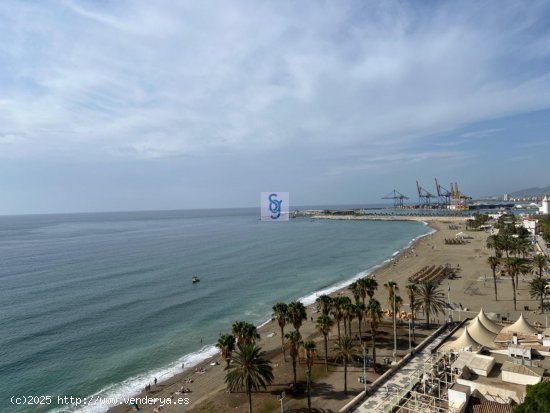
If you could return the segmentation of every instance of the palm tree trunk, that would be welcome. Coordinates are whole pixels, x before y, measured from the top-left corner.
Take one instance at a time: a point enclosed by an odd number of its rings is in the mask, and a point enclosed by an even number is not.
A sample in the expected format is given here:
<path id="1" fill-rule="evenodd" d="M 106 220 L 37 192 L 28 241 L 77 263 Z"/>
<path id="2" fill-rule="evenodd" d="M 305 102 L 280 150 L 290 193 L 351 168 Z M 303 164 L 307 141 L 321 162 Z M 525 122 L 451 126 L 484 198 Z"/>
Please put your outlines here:
<path id="1" fill-rule="evenodd" d="M 513 291 L 513 296 L 514 310 L 517 310 L 516 290 L 516 285 L 514 276 L 513 274 L 511 275 Z"/>
<path id="2" fill-rule="evenodd" d="M 497 283 L 496 274 L 496 270 L 495 268 L 491 269 L 493 270 L 494 288 L 495 296 L 495 301 L 498 301 L 497 292 Z"/>
<path id="3" fill-rule="evenodd" d="M 376 355 L 375 336 L 375 329 L 374 329 L 371 324 L 371 331 L 372 347 L 373 365 L 375 373 L 376 371 Z"/>
<path id="4" fill-rule="evenodd" d="M 294 387 L 294 388 L 296 387 L 297 379 L 296 362 L 296 357 L 292 357 L 293 373 L 294 381 L 293 379 Z"/>
<path id="5" fill-rule="evenodd" d="M 361 321 L 363 320 L 359 319 L 358 326 L 359 334 L 359 338 L 360 344 L 362 344 L 362 340 L 361 325 Z"/>
<path id="6" fill-rule="evenodd" d="M 541 314 L 545 313 L 544 312 L 544 295 L 545 294 L 541 293 L 540 298 Z"/>
<path id="7" fill-rule="evenodd" d="M 327 372 L 328 370 L 328 335 L 324 335 L 324 339 L 325 357 L 325 368 Z"/>
<path id="8" fill-rule="evenodd" d="M 335 320 L 337 321 L 338 335 L 338 340 L 340 340 L 341 336 L 340 326 L 340 322 L 339 320 Z"/>
<path id="9" fill-rule="evenodd" d="M 430 327 L 429 314 L 427 307 L 425 310 L 426 321 L 427 329 L 431 328 Z"/>
<path id="10" fill-rule="evenodd" d="M 251 388 L 249 387 L 248 386 L 247 391 L 249 407 L 249 413 L 252 413 L 252 405 L 251 392 Z"/>
<path id="11" fill-rule="evenodd" d="M 308 412 L 311 412 L 311 370 L 308 366 L 307 379 L 307 388 L 308 406 Z"/>
<path id="12" fill-rule="evenodd" d="M 283 353 L 283 359 L 285 363 L 286 361 L 286 354 L 284 338 L 284 329 L 283 327 L 279 327 L 281 328 L 281 341 Z"/>
<path id="13" fill-rule="evenodd" d="M 412 317 L 412 340 L 415 341 L 415 313 L 414 309 L 411 313 Z"/>
<path id="14" fill-rule="evenodd" d="M 347 359 L 348 358 L 344 357 L 344 393 L 347 394 Z"/>

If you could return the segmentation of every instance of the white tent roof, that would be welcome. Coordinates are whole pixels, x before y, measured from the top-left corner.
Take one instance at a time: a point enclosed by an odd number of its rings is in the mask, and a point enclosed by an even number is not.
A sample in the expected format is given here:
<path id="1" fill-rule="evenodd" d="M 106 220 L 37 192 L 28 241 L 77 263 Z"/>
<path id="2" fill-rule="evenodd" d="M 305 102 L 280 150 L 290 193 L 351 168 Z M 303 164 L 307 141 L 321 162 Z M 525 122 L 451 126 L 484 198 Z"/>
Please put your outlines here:
<path id="1" fill-rule="evenodd" d="M 462 349 L 466 347 L 472 346 L 473 348 L 477 349 L 482 346 L 473 339 L 469 333 L 467 328 L 464 328 L 462 334 L 455 340 L 451 342 L 446 343 L 441 346 L 441 350 L 446 351 L 453 350 L 457 351 Z"/>
<path id="2" fill-rule="evenodd" d="M 467 328 L 467 330 L 471 337 L 478 343 L 488 348 L 495 348 L 497 347 L 494 342 L 496 335 L 490 331 L 483 325 L 477 316 L 475 319 L 471 321 Z"/>
<path id="3" fill-rule="evenodd" d="M 511 325 L 504 327 L 500 332 L 511 333 L 515 333 L 525 335 L 532 335 L 537 334 L 537 329 L 528 323 L 524 317 L 522 313 L 519 318 L 516 322 Z"/>
<path id="4" fill-rule="evenodd" d="M 481 323 L 486 329 L 495 334 L 497 334 L 501 331 L 502 327 L 498 325 L 493 321 L 487 317 L 482 307 L 477 317 Z"/>

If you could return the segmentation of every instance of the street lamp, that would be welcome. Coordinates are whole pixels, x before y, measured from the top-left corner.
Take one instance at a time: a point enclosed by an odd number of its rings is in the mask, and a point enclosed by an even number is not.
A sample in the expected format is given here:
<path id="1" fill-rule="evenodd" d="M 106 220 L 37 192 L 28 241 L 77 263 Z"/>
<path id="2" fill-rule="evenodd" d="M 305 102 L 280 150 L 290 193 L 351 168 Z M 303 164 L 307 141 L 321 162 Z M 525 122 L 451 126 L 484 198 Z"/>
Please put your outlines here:
<path id="1" fill-rule="evenodd" d="M 411 334 L 411 319 L 409 316 L 408 321 L 408 326 L 409 344 L 409 352 L 412 353 L 412 349 Z"/>
<path id="2" fill-rule="evenodd" d="M 277 399 L 280 401 L 281 413 L 284 413 L 284 410 L 283 401 L 286 395 L 285 396 L 285 392 L 282 392 L 280 396 L 277 396 Z"/>
<path id="3" fill-rule="evenodd" d="M 366 397 L 367 386 L 366 383 L 366 348 L 364 343 L 362 344 L 363 356 L 363 375 L 364 393 Z"/>
<path id="4" fill-rule="evenodd" d="M 396 283 L 392 281 L 390 281 L 391 289 L 392 289 L 393 303 L 393 321 L 394 339 L 394 343 L 393 360 L 394 364 L 396 362 L 397 352 L 397 348 L 396 327 L 396 295 L 395 291 Z"/>

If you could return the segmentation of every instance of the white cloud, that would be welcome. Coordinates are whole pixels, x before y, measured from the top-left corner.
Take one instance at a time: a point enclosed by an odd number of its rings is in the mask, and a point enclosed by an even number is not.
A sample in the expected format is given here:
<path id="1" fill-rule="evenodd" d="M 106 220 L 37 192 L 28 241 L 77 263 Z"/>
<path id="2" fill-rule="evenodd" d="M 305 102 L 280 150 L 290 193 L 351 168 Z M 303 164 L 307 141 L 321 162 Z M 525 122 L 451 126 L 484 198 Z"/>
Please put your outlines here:
<path id="1" fill-rule="evenodd" d="M 4 66 L 7 62 L 17 75 L 0 72 L 8 86 L 0 108 L 0 133 L 15 131 L 28 135 L 27 156 L 47 156 L 54 148 L 71 147 L 71 156 L 88 155 L 123 157 L 157 157 L 179 155 L 206 156 L 209 152 L 260 151 L 300 144 L 324 146 L 332 150 L 363 142 L 380 148 L 418 141 L 423 136 L 473 122 L 550 107 L 550 81 L 547 64 L 541 61 L 547 54 L 539 39 L 549 36 L 535 26 L 548 7 L 544 4 L 504 6 L 499 2 L 441 5 L 434 11 L 402 6 L 401 2 L 329 4 L 242 2 L 67 2 L 12 3 L 0 5 L 0 15 L 7 20 L 7 34 L 0 42 L 0 57 Z M 534 50 L 538 53 L 522 54 L 522 50 Z"/>

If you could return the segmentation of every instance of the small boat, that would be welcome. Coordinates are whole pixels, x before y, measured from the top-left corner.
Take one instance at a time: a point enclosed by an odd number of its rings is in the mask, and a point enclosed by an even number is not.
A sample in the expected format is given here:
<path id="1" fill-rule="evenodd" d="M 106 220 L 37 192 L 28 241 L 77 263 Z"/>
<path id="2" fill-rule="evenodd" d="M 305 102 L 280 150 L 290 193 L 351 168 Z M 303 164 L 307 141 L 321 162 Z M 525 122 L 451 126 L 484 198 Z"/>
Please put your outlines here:
<path id="1" fill-rule="evenodd" d="M 200 280 L 197 276 L 193 276 L 192 281 L 192 283 L 196 283 L 200 282 Z"/>

